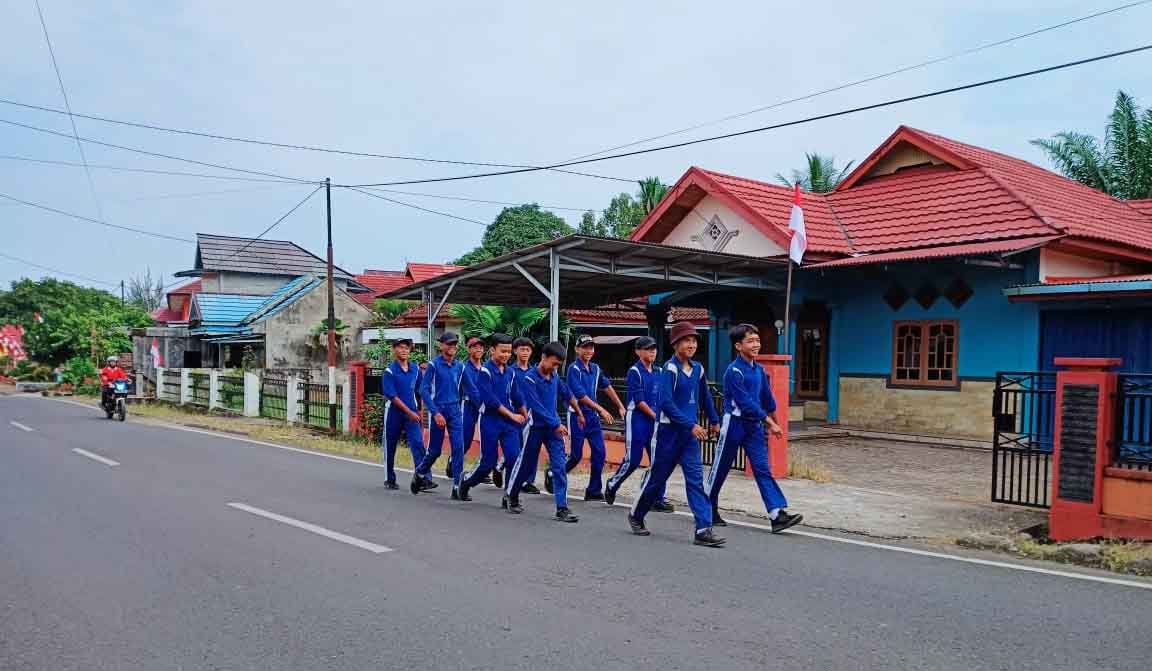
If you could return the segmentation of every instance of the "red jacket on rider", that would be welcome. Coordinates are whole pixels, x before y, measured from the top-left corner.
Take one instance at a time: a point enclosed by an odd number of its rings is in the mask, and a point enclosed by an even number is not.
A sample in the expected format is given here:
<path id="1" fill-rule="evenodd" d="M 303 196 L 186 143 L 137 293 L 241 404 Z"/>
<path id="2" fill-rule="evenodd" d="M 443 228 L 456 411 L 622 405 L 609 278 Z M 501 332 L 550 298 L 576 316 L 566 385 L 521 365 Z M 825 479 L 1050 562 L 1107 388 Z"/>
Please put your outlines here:
<path id="1" fill-rule="evenodd" d="M 101 383 L 104 386 L 109 386 L 114 380 L 121 380 L 128 381 L 129 377 L 123 369 L 117 366 L 118 367 L 106 367 L 100 370 L 99 374 Z"/>

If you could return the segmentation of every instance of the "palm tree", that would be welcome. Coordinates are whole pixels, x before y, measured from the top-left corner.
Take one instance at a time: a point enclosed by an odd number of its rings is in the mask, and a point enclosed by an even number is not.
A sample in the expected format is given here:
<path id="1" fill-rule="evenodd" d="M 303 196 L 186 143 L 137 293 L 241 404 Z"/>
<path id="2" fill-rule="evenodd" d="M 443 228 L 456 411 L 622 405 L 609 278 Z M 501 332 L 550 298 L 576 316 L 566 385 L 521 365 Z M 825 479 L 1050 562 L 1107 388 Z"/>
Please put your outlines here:
<path id="1" fill-rule="evenodd" d="M 847 177 L 855 161 L 850 161 L 841 169 L 836 169 L 834 157 L 821 155 L 817 153 L 805 154 L 807 165 L 805 170 L 793 170 L 791 180 L 779 173 L 775 176 L 779 182 L 792 188 L 798 183 L 802 190 L 815 193 L 824 193 L 832 191 Z"/>
<path id="2" fill-rule="evenodd" d="M 1051 138 L 1033 140 L 1032 144 L 1041 148 L 1059 171 L 1069 178 L 1118 198 L 1127 200 L 1152 198 L 1152 108 L 1141 111 L 1132 97 L 1121 90 L 1117 94 L 1102 143 L 1091 135 L 1069 131 L 1058 133 Z"/>
<path id="3" fill-rule="evenodd" d="M 646 215 L 656 208 L 660 202 L 668 192 L 669 187 L 661 182 L 658 177 L 650 177 L 639 181 L 639 190 L 637 194 L 637 199 L 642 206 L 644 215 Z"/>
<path id="4" fill-rule="evenodd" d="M 500 306 L 490 306 L 458 304 L 451 307 L 451 315 L 463 321 L 460 329 L 464 337 L 478 337 L 485 338 L 494 333 L 504 333 L 513 337 L 528 337 L 537 342 L 544 342 L 548 335 L 548 310 L 544 308 L 535 308 Z M 560 336 L 562 340 L 567 338 L 571 330 L 570 321 L 561 314 L 559 328 Z"/>
<path id="5" fill-rule="evenodd" d="M 417 304 L 417 302 L 397 299 L 376 299 L 373 306 L 374 319 L 377 325 L 386 325 L 390 323 Z"/>

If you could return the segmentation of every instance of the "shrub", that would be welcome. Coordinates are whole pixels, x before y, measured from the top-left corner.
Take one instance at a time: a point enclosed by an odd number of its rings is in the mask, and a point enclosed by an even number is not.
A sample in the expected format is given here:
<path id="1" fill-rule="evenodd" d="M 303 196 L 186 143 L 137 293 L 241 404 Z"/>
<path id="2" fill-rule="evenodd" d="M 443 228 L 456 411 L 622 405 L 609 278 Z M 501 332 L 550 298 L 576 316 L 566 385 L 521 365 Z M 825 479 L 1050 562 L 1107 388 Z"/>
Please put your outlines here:
<path id="1" fill-rule="evenodd" d="M 360 414 L 360 429 L 363 435 L 373 441 L 379 441 L 381 437 L 381 430 L 384 408 L 384 398 L 378 394 L 366 394 Z"/>
<path id="2" fill-rule="evenodd" d="M 47 382 L 53 379 L 54 370 L 51 365 L 24 360 L 14 367 L 12 373 L 12 377 L 18 381 L 33 382 Z"/>
<path id="3" fill-rule="evenodd" d="M 95 365 L 90 358 L 84 355 L 77 355 L 67 361 L 64 368 L 64 381 L 78 387 L 85 385 L 85 381 L 94 379 L 99 375 Z"/>

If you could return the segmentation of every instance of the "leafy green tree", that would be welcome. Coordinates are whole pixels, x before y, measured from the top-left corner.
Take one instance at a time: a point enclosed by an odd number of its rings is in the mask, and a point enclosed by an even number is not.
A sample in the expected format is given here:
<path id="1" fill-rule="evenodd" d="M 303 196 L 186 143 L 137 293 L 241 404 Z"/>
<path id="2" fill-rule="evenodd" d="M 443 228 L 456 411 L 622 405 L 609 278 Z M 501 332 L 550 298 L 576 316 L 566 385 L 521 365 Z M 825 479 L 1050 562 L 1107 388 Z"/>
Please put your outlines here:
<path id="1" fill-rule="evenodd" d="M 805 191 L 816 193 L 824 193 L 833 191 L 848 175 L 855 161 L 850 161 L 842 168 L 836 168 L 834 157 L 821 155 L 817 153 L 805 153 L 806 165 L 803 170 L 793 170 L 791 180 L 778 172 L 776 178 L 782 184 L 792 187 L 798 184 Z"/>
<path id="2" fill-rule="evenodd" d="M 617 194 L 597 218 L 591 211 L 584 213 L 579 230 L 580 233 L 605 237 L 628 238 L 650 212 L 655 209 L 670 189 L 656 177 L 651 177 L 638 181 L 639 189 L 635 195 L 624 192 Z"/>
<path id="3" fill-rule="evenodd" d="M 1041 148 L 1059 171 L 1069 178 L 1118 198 L 1128 200 L 1152 198 L 1152 108 L 1141 111 L 1134 98 L 1121 90 L 1117 94 L 1105 131 L 1103 143 L 1091 135 L 1070 131 L 1058 133 L 1051 138 L 1033 140 L 1032 144 Z"/>
<path id="4" fill-rule="evenodd" d="M 637 195 L 640 205 L 643 209 L 645 216 L 657 207 L 661 201 L 669 191 L 669 187 L 663 183 L 658 177 L 649 177 L 639 181 L 640 188 Z"/>
<path id="5" fill-rule="evenodd" d="M 486 338 L 494 333 L 504 333 L 513 337 L 528 337 L 539 343 L 546 342 L 548 335 L 548 310 L 543 308 L 469 305 L 459 304 L 451 307 L 452 315 L 463 321 L 460 331 L 465 338 L 474 337 Z M 570 321 L 561 314 L 559 328 L 560 338 L 565 339 L 571 330 Z"/>
<path id="6" fill-rule="evenodd" d="M 59 364 L 77 355 L 90 356 L 94 347 L 98 356 L 131 351 L 132 344 L 128 329 L 152 325 L 151 317 L 137 306 L 122 304 L 119 298 L 105 291 L 80 286 L 70 282 L 47 278 L 39 281 L 25 279 L 13 282 L 9 291 L 0 291 L 0 323 L 20 324 L 25 328 L 24 343 L 30 357 L 37 362 Z M 41 314 L 42 322 L 34 320 L 37 313 Z"/>
<path id="7" fill-rule="evenodd" d="M 399 299 L 377 299 L 373 304 L 374 322 L 378 325 L 386 325 L 394 320 L 417 304 L 417 302 Z"/>
<path id="8" fill-rule="evenodd" d="M 580 224 L 577 230 L 579 234 L 605 237 L 609 235 L 608 229 L 602 222 L 598 220 L 594 212 L 590 210 L 583 213 Z"/>
<path id="9" fill-rule="evenodd" d="M 471 251 L 453 262 L 458 265 L 470 265 L 526 247 L 561 237 L 575 232 L 563 219 L 550 211 L 542 209 L 535 203 L 504 208 L 491 224 L 487 227 L 479 247 Z"/>

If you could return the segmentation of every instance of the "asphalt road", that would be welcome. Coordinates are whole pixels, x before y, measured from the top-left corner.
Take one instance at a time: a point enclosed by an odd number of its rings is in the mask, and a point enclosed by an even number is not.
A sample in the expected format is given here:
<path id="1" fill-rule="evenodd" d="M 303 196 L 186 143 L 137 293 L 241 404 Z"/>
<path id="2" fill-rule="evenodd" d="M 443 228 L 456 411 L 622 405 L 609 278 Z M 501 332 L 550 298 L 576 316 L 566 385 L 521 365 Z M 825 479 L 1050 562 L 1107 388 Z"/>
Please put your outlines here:
<path id="1" fill-rule="evenodd" d="M 481 486 L 470 504 L 450 502 L 446 486 L 424 496 L 384 490 L 381 468 L 145 424 L 109 422 L 92 409 L 44 400 L 0 397 L 0 670 L 331 669 L 1006 669 L 1148 669 L 1152 638 L 1152 590 L 918 556 L 794 535 L 772 536 L 756 529 L 728 528 L 729 546 L 717 551 L 690 545 L 691 519 L 653 514 L 649 539 L 630 536 L 622 509 L 574 502 L 582 520 L 574 526 L 553 522 L 550 498 L 527 496 L 521 517 L 502 513 L 497 490 Z"/>

